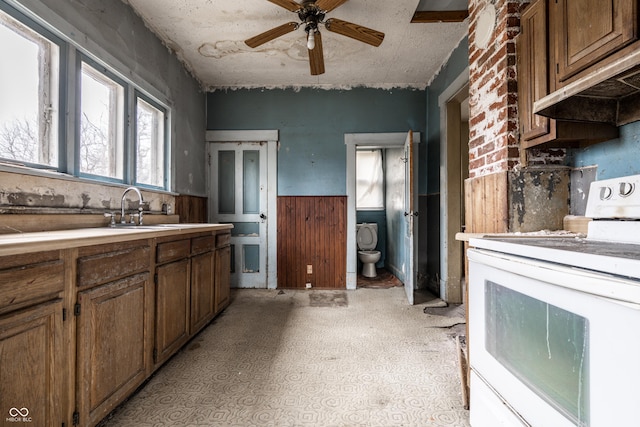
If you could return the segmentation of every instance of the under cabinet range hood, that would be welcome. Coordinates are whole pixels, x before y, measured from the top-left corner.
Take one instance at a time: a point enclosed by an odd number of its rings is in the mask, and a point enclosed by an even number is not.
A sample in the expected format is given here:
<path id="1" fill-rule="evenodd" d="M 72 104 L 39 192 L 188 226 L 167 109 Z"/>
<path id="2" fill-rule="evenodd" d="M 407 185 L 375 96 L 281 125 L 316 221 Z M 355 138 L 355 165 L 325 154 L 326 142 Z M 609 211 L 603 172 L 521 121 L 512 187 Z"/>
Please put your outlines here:
<path id="1" fill-rule="evenodd" d="M 598 68 L 593 72 L 582 78 L 572 82 L 544 97 L 534 103 L 534 113 L 558 120 L 597 122 L 608 123 L 619 126 L 635 121 L 640 120 L 640 48 L 628 55 Z"/>

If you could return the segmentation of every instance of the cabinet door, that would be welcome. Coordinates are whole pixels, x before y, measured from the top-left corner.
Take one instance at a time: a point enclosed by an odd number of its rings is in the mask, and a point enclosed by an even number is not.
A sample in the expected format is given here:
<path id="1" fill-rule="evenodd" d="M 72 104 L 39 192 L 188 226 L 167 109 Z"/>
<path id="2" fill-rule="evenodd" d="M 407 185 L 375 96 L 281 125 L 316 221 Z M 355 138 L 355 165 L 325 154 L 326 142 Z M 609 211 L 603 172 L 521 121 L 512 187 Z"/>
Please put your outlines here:
<path id="1" fill-rule="evenodd" d="M 550 132 L 550 119 L 533 113 L 533 103 L 549 93 L 548 72 L 547 4 L 547 0 L 539 0 L 533 2 L 523 13 L 521 19 L 521 33 L 518 37 L 517 45 L 518 63 L 518 84 L 519 116 L 521 127 L 521 137 L 524 142 L 546 135 Z M 523 143 L 525 149 L 527 144 Z"/>
<path id="2" fill-rule="evenodd" d="M 637 38 L 637 11 L 636 0 L 557 0 L 554 10 L 556 21 L 556 26 L 557 74 L 557 81 L 562 82 L 589 66 L 594 64 L 606 56 L 631 42 Z"/>
<path id="3" fill-rule="evenodd" d="M 156 365 L 162 363 L 183 345 L 189 337 L 189 308 L 190 304 L 189 267 L 189 259 L 185 259 L 157 267 L 156 291 L 155 356 Z"/>
<path id="4" fill-rule="evenodd" d="M 53 427 L 63 425 L 61 401 L 64 401 L 61 388 L 62 354 L 62 300 L 56 300 L 49 303 L 44 303 L 26 310 L 0 317 L 0 410 L 2 425 L 27 425 Z"/>
<path id="5" fill-rule="evenodd" d="M 218 313 L 228 305 L 230 300 L 230 282 L 231 260 L 231 251 L 229 246 L 216 249 L 215 256 L 215 295 L 216 305 L 215 312 Z"/>
<path id="6" fill-rule="evenodd" d="M 214 314 L 215 306 L 214 269 L 214 252 L 208 252 L 191 257 L 191 317 L 190 334 L 194 334 L 213 318 Z"/>
<path id="7" fill-rule="evenodd" d="M 77 320 L 77 399 L 81 426 L 93 426 L 111 411 L 120 402 L 144 381 L 147 373 L 149 344 L 145 339 L 148 335 L 148 316 L 144 314 L 148 311 L 149 274 L 145 273 L 132 276 L 78 293 L 79 314 Z"/>

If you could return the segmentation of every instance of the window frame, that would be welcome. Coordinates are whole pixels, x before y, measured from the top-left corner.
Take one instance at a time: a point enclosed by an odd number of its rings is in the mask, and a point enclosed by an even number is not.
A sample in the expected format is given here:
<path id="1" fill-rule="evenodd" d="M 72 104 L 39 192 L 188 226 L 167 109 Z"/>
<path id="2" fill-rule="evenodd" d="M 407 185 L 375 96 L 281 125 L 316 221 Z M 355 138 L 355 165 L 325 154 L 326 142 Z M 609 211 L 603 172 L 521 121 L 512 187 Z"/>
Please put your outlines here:
<path id="1" fill-rule="evenodd" d="M 386 208 L 386 193 L 385 170 L 385 150 L 378 147 L 363 147 L 355 151 L 355 163 L 356 167 L 355 178 L 355 198 L 354 203 L 357 211 L 384 211 Z M 366 207 L 358 206 L 358 153 L 367 152 L 376 152 L 376 151 L 380 153 L 380 169 L 382 180 L 380 184 L 380 188 L 382 200 L 382 205 L 378 207 Z"/>
<path id="2" fill-rule="evenodd" d="M 58 88 L 57 141 L 51 143 L 51 147 L 57 146 L 57 165 L 36 164 L 19 160 L 0 158 L 0 171 L 15 172 L 38 175 L 62 175 L 76 179 L 109 184 L 134 185 L 164 192 L 172 192 L 171 168 L 173 155 L 172 150 L 170 100 L 160 91 L 148 82 L 138 76 L 132 75 L 130 71 L 121 72 L 117 69 L 124 67 L 114 57 L 110 60 L 118 66 L 111 65 L 97 56 L 110 57 L 108 53 L 99 51 L 93 52 L 65 36 L 66 32 L 56 28 L 19 4 L 15 4 L 11 1 L 0 0 L 0 13 L 5 13 L 29 30 L 58 45 Z M 92 174 L 80 171 L 81 94 L 82 62 L 87 64 L 124 88 L 122 118 L 123 128 L 122 179 Z M 137 96 L 164 113 L 163 170 L 162 186 L 136 183 L 136 146 Z"/>
<path id="3" fill-rule="evenodd" d="M 169 183 L 169 178 L 170 158 L 166 153 L 170 151 L 169 124 L 169 111 L 166 107 L 140 90 L 135 89 L 133 92 L 133 108 L 134 112 L 132 116 L 133 118 L 133 138 L 132 136 L 134 165 L 133 170 L 134 176 L 133 183 L 137 186 L 158 189 L 163 189 L 168 187 Z M 162 112 L 163 116 L 163 121 L 162 126 L 163 130 L 162 141 L 161 145 L 163 149 L 163 186 L 159 187 L 152 184 L 139 182 L 137 177 L 138 155 L 138 99 L 140 99 L 154 108 Z"/>
<path id="4" fill-rule="evenodd" d="M 107 67 L 84 54 L 80 53 L 77 57 L 76 75 L 78 79 L 78 86 L 76 108 L 76 137 L 74 143 L 74 152 L 76 153 L 74 161 L 78 177 L 107 182 L 127 183 L 129 181 L 128 162 L 129 157 L 127 124 L 129 115 L 128 100 L 130 88 L 126 81 L 120 78 Z M 122 172 L 122 178 L 89 173 L 81 171 L 81 160 L 82 104 L 81 100 L 82 96 L 82 76 L 83 72 L 82 68 L 82 64 L 86 64 L 94 70 L 105 81 L 108 79 L 121 86 L 123 90 L 121 112 L 116 107 L 116 132 L 120 133 L 120 138 L 122 142 L 121 152 L 120 168 Z M 110 116 L 109 121 L 113 120 Z"/>
<path id="5" fill-rule="evenodd" d="M 19 159 L 12 159 L 0 157 L 0 163 L 10 166 L 23 166 L 32 169 L 46 171 L 54 171 L 59 172 L 66 169 L 66 162 L 67 148 L 64 142 L 67 138 L 65 113 L 66 109 L 66 76 L 68 75 L 66 61 L 68 54 L 68 42 L 57 36 L 54 32 L 6 2 L 0 2 L 0 12 L 5 14 L 25 27 L 29 31 L 57 46 L 58 50 L 58 57 L 54 60 L 52 55 L 50 67 L 58 66 L 57 75 L 57 85 L 50 81 L 46 84 L 51 88 L 55 87 L 57 94 L 57 140 L 54 147 L 54 141 L 49 142 L 51 150 L 57 150 L 57 164 L 52 165 L 41 163 L 35 163 Z M 39 119 L 38 124 L 38 134 L 42 124 Z M 39 44 L 34 39 L 30 41 Z M 41 75 L 41 69 L 37 73 Z M 54 70 L 49 74 L 55 74 Z M 50 92 L 46 95 L 51 97 Z M 39 145 L 43 141 L 38 141 Z"/>

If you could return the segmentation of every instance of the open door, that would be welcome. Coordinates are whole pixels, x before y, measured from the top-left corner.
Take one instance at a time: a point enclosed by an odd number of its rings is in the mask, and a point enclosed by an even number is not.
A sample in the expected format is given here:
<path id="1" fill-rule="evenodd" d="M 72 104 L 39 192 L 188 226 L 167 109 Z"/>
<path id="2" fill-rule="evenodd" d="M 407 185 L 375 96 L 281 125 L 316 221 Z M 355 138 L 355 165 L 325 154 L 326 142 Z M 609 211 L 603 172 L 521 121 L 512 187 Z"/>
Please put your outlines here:
<path id="1" fill-rule="evenodd" d="M 417 223 L 414 219 L 418 214 L 415 208 L 414 165 L 414 153 L 413 132 L 410 130 L 407 134 L 404 146 L 405 172 L 405 208 L 404 215 L 406 220 L 404 241 L 406 266 L 405 270 L 406 274 L 404 285 L 408 301 L 410 305 L 414 305 L 414 286 L 416 274 L 415 268 L 415 245 L 414 236 Z"/>

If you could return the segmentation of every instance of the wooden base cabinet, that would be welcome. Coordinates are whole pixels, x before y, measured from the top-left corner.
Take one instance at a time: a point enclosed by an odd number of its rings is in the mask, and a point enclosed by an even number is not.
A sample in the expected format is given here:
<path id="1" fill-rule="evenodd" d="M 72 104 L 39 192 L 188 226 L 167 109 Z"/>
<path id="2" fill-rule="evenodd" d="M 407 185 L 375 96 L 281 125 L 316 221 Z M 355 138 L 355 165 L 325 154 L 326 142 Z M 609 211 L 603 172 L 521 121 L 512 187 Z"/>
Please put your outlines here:
<path id="1" fill-rule="evenodd" d="M 191 334 L 194 334 L 205 326 L 208 322 L 212 320 L 215 314 L 215 304 L 214 269 L 214 252 L 209 251 L 201 254 L 196 255 L 191 258 L 191 305 L 190 328 Z"/>
<path id="2" fill-rule="evenodd" d="M 62 390 L 62 320 L 63 306 L 61 298 L 14 313 L 0 317 L 0 413 L 3 426 L 16 425 L 28 425 L 48 427 L 59 427 L 63 416 L 60 402 L 64 400 Z"/>
<path id="3" fill-rule="evenodd" d="M 76 261 L 76 302 L 74 308 L 76 323 L 76 404 L 73 423 L 82 426 L 94 426 L 139 386 L 151 372 L 151 321 L 153 290 L 150 280 L 151 256 L 151 244 L 149 240 L 141 239 L 136 241 L 90 246 L 79 249 Z"/>
<path id="4" fill-rule="evenodd" d="M 156 297 L 154 361 L 156 365 L 163 363 L 189 339 L 189 306 L 190 294 L 189 259 L 182 260 L 159 266 L 156 270 Z"/>
<path id="5" fill-rule="evenodd" d="M 73 426 L 93 427 L 127 398 L 162 364 L 229 303 L 229 233 L 198 232 L 55 250 L 0 257 L 0 426 L 28 425 L 47 427 Z"/>
<path id="6" fill-rule="evenodd" d="M 230 302 L 230 279 L 231 257 L 231 249 L 229 245 L 216 249 L 215 256 L 215 307 L 215 312 L 218 313 L 222 311 Z"/>
<path id="7" fill-rule="evenodd" d="M 60 251 L 44 252 L 0 257 L 0 426 L 27 425 L 49 427 L 59 427 L 65 420 L 68 399 L 64 334 L 64 304 L 65 264 Z"/>
<path id="8" fill-rule="evenodd" d="M 148 316 L 151 288 L 148 273 L 138 274 L 78 293 L 77 320 L 77 383 L 76 395 L 78 419 L 80 426 L 94 426 L 142 383 L 149 373 L 148 359 L 147 355 L 150 351 L 150 324 Z"/>

